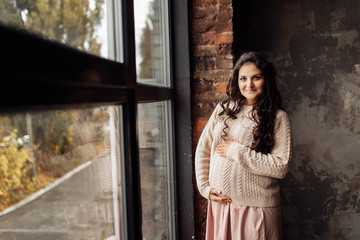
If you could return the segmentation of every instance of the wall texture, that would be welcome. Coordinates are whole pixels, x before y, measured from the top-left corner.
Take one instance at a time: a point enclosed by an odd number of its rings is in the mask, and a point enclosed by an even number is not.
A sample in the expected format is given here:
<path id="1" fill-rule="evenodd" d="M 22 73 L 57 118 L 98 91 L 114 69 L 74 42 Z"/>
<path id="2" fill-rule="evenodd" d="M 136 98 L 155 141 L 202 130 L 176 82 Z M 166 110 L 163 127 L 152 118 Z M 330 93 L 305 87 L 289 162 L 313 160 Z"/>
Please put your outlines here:
<path id="1" fill-rule="evenodd" d="M 275 64 L 279 75 L 279 88 L 282 94 L 286 110 L 289 114 L 292 126 L 294 144 L 293 165 L 290 173 L 282 183 L 283 220 L 285 239 L 360 239 L 360 147 L 360 26 L 360 2 L 349 0 L 338 1 L 332 0 L 322 0 L 314 1 L 308 0 L 262 1 L 237 1 L 234 5 L 234 51 L 236 57 L 244 50 L 256 50 L 266 52 Z"/>
<path id="2" fill-rule="evenodd" d="M 192 68 L 192 82 L 191 86 L 192 98 L 192 113 L 193 145 L 193 152 L 194 152 L 201 133 L 217 102 L 224 98 L 227 81 L 230 76 L 233 65 L 232 45 L 233 39 L 232 18 L 233 14 L 231 0 L 196 0 L 192 2 L 191 14 L 192 34 L 192 52 L 191 56 Z M 196 188 L 194 200 L 195 229 L 196 239 L 204 239 L 207 201 L 200 195 Z M 195 179 L 193 184 L 196 186 Z"/>
<path id="3" fill-rule="evenodd" d="M 294 149 L 292 170 L 282 182 L 283 227 L 285 239 L 360 239 L 360 151 L 360 2 L 353 0 L 336 1 L 332 0 L 280 0 L 268 1 L 264 0 L 244 1 L 199 0 L 192 3 L 192 36 L 193 52 L 192 56 L 193 142 L 194 150 L 200 134 L 216 102 L 223 99 L 227 80 L 230 74 L 234 55 L 235 59 L 245 50 L 253 50 L 265 52 L 278 70 L 278 85 L 283 97 L 285 107 L 290 117 L 293 134 Z M 197 195 L 195 197 L 196 239 L 203 239 L 206 214 L 206 202 Z"/>

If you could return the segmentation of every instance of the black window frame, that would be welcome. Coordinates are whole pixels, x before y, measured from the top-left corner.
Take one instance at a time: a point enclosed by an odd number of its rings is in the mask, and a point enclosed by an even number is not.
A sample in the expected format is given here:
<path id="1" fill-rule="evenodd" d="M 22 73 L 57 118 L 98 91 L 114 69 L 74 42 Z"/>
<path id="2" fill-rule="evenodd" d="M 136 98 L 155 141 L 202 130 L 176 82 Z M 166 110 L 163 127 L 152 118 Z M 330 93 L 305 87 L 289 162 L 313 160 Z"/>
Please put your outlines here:
<path id="1" fill-rule="evenodd" d="M 172 101 L 174 123 L 173 124 L 175 154 L 174 159 L 175 191 L 176 233 L 177 239 L 191 239 L 194 235 L 193 194 L 193 176 L 191 134 L 191 117 L 189 45 L 188 29 L 188 2 L 184 0 L 169 0 L 171 69 L 172 87 L 163 87 L 140 84 L 136 83 L 134 16 L 133 0 L 123 0 L 122 5 L 122 18 L 124 63 L 120 63 L 95 56 L 55 42 L 47 40 L 24 31 L 0 25 L 0 113 L 8 113 L 19 112 L 108 105 L 123 105 L 123 114 L 126 191 L 127 221 L 127 229 L 128 239 L 141 239 L 141 199 L 139 165 L 138 132 L 136 121 L 137 113 L 137 103 L 166 100 Z M 99 77 L 101 82 L 94 83 L 83 77 L 85 73 L 89 75 L 89 71 Z"/>

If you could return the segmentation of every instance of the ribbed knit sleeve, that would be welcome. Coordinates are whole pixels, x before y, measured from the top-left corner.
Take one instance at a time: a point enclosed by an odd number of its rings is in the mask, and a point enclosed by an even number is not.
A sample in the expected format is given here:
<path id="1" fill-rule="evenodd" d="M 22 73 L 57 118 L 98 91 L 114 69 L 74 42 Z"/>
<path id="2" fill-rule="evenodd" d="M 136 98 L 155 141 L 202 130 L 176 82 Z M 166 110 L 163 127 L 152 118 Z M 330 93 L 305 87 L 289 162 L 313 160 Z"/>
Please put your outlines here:
<path id="1" fill-rule="evenodd" d="M 233 160 L 237 162 L 243 169 L 253 174 L 282 179 L 280 178 L 284 178 L 289 169 L 292 151 L 291 134 L 290 125 L 289 120 L 287 115 L 284 111 L 278 110 L 277 117 L 274 130 L 275 144 L 271 153 L 267 154 L 263 154 L 255 151 L 248 147 L 237 142 L 233 142 L 228 149 L 227 155 L 227 159 Z"/>
<path id="2" fill-rule="evenodd" d="M 209 184 L 209 170 L 211 150 L 212 145 L 213 141 L 213 130 L 216 124 L 219 120 L 219 114 L 221 110 L 221 106 L 218 104 L 209 119 L 199 139 L 195 155 L 195 170 L 197 185 L 200 193 L 204 198 L 209 199 L 209 196 L 211 188 Z"/>

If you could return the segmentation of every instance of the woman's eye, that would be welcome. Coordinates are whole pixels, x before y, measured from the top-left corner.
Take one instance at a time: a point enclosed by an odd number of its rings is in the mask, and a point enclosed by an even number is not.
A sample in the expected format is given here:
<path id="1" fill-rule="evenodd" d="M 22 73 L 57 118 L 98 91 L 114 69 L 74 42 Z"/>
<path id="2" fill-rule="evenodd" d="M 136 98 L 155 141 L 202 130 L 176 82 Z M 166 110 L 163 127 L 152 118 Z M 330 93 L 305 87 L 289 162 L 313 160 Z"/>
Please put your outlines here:
<path id="1" fill-rule="evenodd" d="M 247 79 L 245 77 L 241 77 L 240 80 L 241 81 L 245 81 Z"/>
<path id="2" fill-rule="evenodd" d="M 261 79 L 261 76 L 254 76 L 254 79 L 257 80 Z"/>

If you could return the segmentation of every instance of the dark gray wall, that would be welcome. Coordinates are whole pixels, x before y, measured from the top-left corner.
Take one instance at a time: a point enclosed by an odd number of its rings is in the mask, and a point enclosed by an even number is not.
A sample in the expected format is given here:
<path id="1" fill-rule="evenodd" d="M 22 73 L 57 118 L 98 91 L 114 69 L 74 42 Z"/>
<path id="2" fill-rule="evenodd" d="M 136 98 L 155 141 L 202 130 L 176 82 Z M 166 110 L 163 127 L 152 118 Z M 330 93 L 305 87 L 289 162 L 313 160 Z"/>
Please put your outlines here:
<path id="1" fill-rule="evenodd" d="M 282 182 L 283 226 L 285 239 L 360 239 L 360 37 L 360 1 L 348 0 L 312 0 L 234 1 L 234 51 L 237 58 L 243 50 L 253 50 L 264 51 L 274 63 L 278 71 L 279 88 L 282 94 L 285 107 L 290 117 L 293 135 L 293 163 L 291 171 Z"/>

